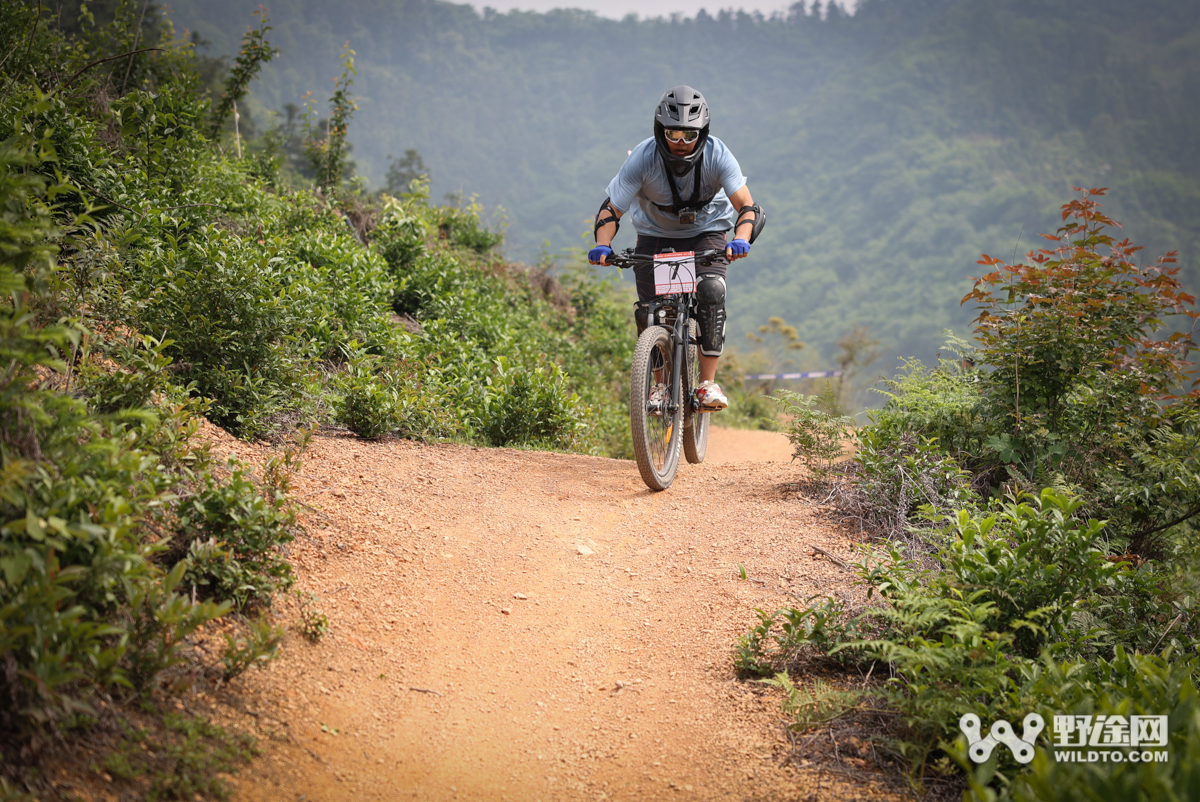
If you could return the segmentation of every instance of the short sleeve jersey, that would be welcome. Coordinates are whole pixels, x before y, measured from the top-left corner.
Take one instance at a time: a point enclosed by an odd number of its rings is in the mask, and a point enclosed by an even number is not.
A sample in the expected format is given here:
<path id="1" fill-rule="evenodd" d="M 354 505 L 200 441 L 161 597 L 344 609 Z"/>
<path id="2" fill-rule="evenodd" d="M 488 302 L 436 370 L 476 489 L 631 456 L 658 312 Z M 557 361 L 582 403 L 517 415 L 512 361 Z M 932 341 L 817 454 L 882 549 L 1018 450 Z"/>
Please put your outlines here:
<path id="1" fill-rule="evenodd" d="M 675 238 L 683 238 L 713 231 L 728 231 L 736 222 L 736 212 L 728 197 L 746 185 L 746 180 L 736 159 L 722 141 L 710 135 L 705 144 L 699 199 L 713 196 L 711 202 L 697 211 L 694 224 L 680 224 L 677 214 L 659 208 L 655 204 L 670 208 L 674 202 L 663 162 L 652 136 L 634 148 L 619 172 L 608 185 L 608 195 L 613 205 L 623 214 L 630 214 L 634 228 L 641 235 Z M 681 199 L 686 202 L 691 198 L 695 177 L 691 171 L 674 179 Z"/>

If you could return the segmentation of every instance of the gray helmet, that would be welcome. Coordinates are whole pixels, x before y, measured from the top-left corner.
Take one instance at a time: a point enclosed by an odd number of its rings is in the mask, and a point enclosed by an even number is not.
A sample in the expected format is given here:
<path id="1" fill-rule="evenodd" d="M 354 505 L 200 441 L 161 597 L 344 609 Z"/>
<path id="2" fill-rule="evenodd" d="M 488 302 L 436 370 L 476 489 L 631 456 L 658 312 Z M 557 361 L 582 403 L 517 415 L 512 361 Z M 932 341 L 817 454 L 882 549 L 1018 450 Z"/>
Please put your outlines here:
<path id="1" fill-rule="evenodd" d="M 655 113 L 654 133 L 657 149 L 667 165 L 676 176 L 684 176 L 700 158 L 709 135 L 710 117 L 708 105 L 703 96 L 690 86 L 680 85 L 666 92 L 660 100 Z M 695 148 L 688 156 L 679 157 L 672 154 L 666 140 L 664 132 L 666 128 L 696 130 L 700 132 Z"/>

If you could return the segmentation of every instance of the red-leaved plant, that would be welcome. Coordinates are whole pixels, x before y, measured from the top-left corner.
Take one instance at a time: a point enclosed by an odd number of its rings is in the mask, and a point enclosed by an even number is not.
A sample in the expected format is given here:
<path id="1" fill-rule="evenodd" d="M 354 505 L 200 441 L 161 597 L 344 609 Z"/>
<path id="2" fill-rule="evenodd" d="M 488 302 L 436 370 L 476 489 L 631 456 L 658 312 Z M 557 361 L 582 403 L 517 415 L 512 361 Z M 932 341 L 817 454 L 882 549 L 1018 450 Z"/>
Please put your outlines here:
<path id="1" fill-rule="evenodd" d="M 1013 486 L 1060 486 L 1084 497 L 1089 515 L 1110 519 L 1109 533 L 1124 536 L 1135 550 L 1155 550 L 1164 545 L 1154 536 L 1200 513 L 1200 394 L 1189 357 L 1195 326 L 1194 298 L 1182 291 L 1174 251 L 1143 267 L 1134 260 L 1141 247 L 1107 233 L 1120 225 L 1099 211 L 1105 189 L 1078 190 L 1081 197 L 1062 206 L 1063 225 L 1054 236 L 1041 235 L 1055 245 L 1030 251 L 1015 265 L 985 254 L 979 263 L 997 269 L 976 280 L 973 291 L 962 300 L 980 303 L 976 326 L 981 364 L 986 367 L 983 411 L 989 435 L 984 443 Z M 1187 321 L 1187 325 L 1162 336 L 1170 319 Z"/>

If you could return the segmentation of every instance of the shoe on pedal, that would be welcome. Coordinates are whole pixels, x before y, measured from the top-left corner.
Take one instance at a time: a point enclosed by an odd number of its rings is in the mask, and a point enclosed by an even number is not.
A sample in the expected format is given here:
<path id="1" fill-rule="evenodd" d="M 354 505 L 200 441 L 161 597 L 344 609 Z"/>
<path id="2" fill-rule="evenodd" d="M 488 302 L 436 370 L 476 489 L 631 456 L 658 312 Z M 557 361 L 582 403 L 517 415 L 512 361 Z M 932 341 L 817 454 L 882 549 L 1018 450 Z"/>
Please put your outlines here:
<path id="1" fill-rule="evenodd" d="M 709 412 L 728 408 L 728 399 L 721 390 L 718 384 L 713 381 L 705 381 L 700 384 L 694 392 L 701 412 Z"/>
<path id="2" fill-rule="evenodd" d="M 663 415 L 668 403 L 668 389 L 665 384 L 659 383 L 652 388 L 647 402 L 647 408 L 649 415 L 657 417 Z"/>

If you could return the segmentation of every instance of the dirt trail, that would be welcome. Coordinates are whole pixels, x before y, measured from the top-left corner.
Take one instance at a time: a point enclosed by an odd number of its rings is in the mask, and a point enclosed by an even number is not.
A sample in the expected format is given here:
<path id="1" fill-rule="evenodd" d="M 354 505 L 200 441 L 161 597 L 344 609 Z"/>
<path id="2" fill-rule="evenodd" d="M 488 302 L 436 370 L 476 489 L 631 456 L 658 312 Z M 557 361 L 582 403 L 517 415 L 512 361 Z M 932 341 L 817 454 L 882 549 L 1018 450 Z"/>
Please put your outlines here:
<path id="1" fill-rule="evenodd" d="M 732 645 L 754 619 L 753 607 L 772 608 L 817 593 L 845 593 L 848 575 L 825 559 L 814 559 L 810 544 L 844 556 L 850 542 L 806 504 L 785 497 L 779 488 L 797 469 L 772 462 L 727 462 L 741 451 L 784 462 L 791 455 L 780 434 L 717 431 L 713 435 L 713 464 L 682 466 L 673 488 L 660 494 L 645 489 L 632 462 L 567 455 L 404 442 L 368 443 L 349 437 L 317 436 L 306 455 L 295 494 L 315 508 L 293 550 L 300 588 L 318 593 L 332 631 L 316 646 L 289 631 L 281 659 L 236 681 L 263 740 L 266 753 L 234 783 L 240 800 L 648 800 L 836 799 L 880 796 L 824 773 L 788 765 L 777 691 L 733 678 Z M 222 440 L 217 449 L 256 459 L 248 445 Z M 741 581 L 736 568 L 740 561 L 755 581 Z M 295 620 L 295 606 L 283 605 L 284 620 Z"/>

